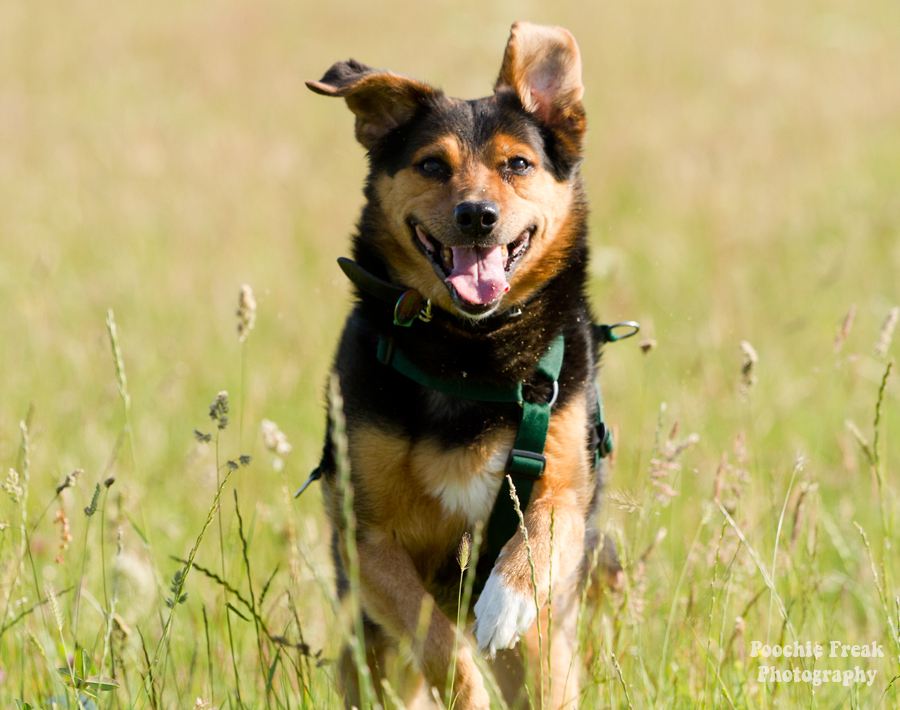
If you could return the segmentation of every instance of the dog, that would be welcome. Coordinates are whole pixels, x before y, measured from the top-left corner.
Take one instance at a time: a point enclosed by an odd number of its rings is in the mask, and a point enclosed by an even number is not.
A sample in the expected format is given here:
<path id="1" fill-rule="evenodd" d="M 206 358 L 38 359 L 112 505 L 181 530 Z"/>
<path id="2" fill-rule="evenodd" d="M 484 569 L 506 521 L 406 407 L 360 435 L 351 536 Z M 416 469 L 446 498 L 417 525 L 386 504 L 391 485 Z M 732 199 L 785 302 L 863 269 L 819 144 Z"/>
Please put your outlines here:
<path id="1" fill-rule="evenodd" d="M 601 342 L 585 293 L 588 254 L 585 192 L 579 170 L 585 126 L 580 53 L 573 36 L 563 28 L 519 22 L 513 25 L 493 94 L 477 100 L 457 100 L 420 81 L 349 60 L 336 63 L 308 88 L 321 95 L 343 98 L 355 116 L 355 137 L 368 152 L 369 172 L 364 190 L 366 201 L 352 245 L 352 259 L 339 260 L 356 287 L 356 301 L 343 330 L 334 365 L 342 393 L 358 558 L 359 596 L 365 619 L 365 653 L 377 694 L 389 652 L 406 640 L 421 680 L 410 692 L 428 697 L 434 687 L 459 709 L 489 709 L 491 697 L 469 640 L 455 628 L 461 569 L 456 553 L 464 534 L 486 529 L 481 557 L 469 570 L 478 576 L 473 629 L 478 652 L 489 660 L 500 691 L 510 707 L 526 706 L 524 657 L 536 679 L 542 669 L 548 706 L 574 708 L 579 697 L 576 619 L 588 559 L 598 543 L 594 523 L 604 477 L 602 457 L 610 445 L 595 380 Z M 325 505 L 333 525 L 333 549 L 340 595 L 348 592 L 347 526 L 333 424 L 329 424 L 321 464 L 312 477 L 323 479 Z M 347 705 L 359 705 L 358 669 L 348 646 L 340 662 Z M 524 518 L 518 518 L 510 493 L 514 488 Z M 552 609 L 552 638 L 548 638 L 548 608 Z"/>

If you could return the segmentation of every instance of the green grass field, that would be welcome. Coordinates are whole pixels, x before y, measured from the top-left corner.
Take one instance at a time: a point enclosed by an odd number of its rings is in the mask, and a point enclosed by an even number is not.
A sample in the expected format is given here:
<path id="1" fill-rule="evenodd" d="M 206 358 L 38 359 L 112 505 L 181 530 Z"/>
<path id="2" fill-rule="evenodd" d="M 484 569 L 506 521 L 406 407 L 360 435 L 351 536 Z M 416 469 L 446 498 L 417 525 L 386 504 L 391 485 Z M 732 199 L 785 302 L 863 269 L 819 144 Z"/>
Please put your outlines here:
<path id="1" fill-rule="evenodd" d="M 337 60 L 351 57 L 430 81 L 456 96 L 481 97 L 493 87 L 511 22 L 520 19 L 564 25 L 575 34 L 583 54 L 589 128 L 583 169 L 591 202 L 592 298 L 602 321 L 638 320 L 657 345 L 645 355 L 633 339 L 608 347 L 600 385 L 618 444 L 601 526 L 618 542 L 626 569 L 618 590 L 583 605 L 584 708 L 900 708 L 900 519 L 900 373 L 884 374 L 899 348 L 882 327 L 900 295 L 900 5 L 890 0 L 579 3 L 306 3 L 199 0 L 193 3 L 13 2 L 0 5 L 0 481 L 0 707 L 76 707 L 75 677 L 114 676 L 116 683 L 82 682 L 87 708 L 339 708 L 334 666 L 343 618 L 334 608 L 328 542 L 318 487 L 290 499 L 320 458 L 327 371 L 351 296 L 338 266 L 361 205 L 365 162 L 344 103 L 315 96 L 303 86 Z M 872 683 L 759 683 L 760 666 L 876 672 Z M 821 659 L 753 658 L 753 642 L 823 644 Z M 235 330 L 241 285 L 252 285 L 258 304 L 256 327 L 242 345 Z M 259 432 L 262 419 L 276 421 L 292 446 L 279 471 Z M 884 658 L 829 658 L 830 642 L 882 645 Z M 207 412 L 221 390 L 229 391 L 229 424 L 219 431 Z M 118 377 L 107 324 L 112 308 L 127 384 Z M 202 537 L 172 616 L 172 582 Z M 742 377 L 742 340 L 752 344 L 759 361 Z M 56 490 L 78 468 L 73 485 Z"/>

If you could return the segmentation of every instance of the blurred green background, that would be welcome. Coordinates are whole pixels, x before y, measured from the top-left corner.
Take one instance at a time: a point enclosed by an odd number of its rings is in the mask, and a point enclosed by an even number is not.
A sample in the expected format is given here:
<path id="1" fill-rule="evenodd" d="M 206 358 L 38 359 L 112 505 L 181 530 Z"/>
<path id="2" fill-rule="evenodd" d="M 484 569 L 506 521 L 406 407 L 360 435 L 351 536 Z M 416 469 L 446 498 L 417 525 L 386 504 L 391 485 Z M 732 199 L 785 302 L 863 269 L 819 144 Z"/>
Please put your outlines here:
<path id="1" fill-rule="evenodd" d="M 753 494 L 760 502 L 749 526 L 771 521 L 799 451 L 839 527 L 877 512 L 874 482 L 843 423 L 852 418 L 870 439 L 874 402 L 886 361 L 872 353 L 883 321 L 900 297 L 900 6 L 893 0 L 626 2 L 285 2 L 277 0 L 126 3 L 0 2 L 0 465 L 16 466 L 20 421 L 33 403 L 31 504 L 42 509 L 65 474 L 80 466 L 87 474 L 66 505 L 78 512 L 105 471 L 115 472 L 122 507 L 138 515 L 137 479 L 126 444 L 110 464 L 124 422 L 105 323 L 107 308 L 115 310 L 131 396 L 145 519 L 160 558 L 186 554 L 216 490 L 211 453 L 193 441 L 192 429 L 210 430 L 206 409 L 220 389 L 231 392 L 232 422 L 222 455 L 253 454 L 254 464 L 234 475 L 244 504 L 268 520 L 266 560 L 282 559 L 279 531 L 293 515 L 306 522 L 312 548 L 325 557 L 318 491 L 309 492 L 288 514 L 280 475 L 270 469 L 257 432 L 262 417 L 277 421 L 295 448 L 287 458 L 287 486 L 298 486 L 318 461 L 324 425 L 324 382 L 351 295 L 334 259 L 344 254 L 361 206 L 365 158 L 344 103 L 315 96 L 302 85 L 348 57 L 429 81 L 459 98 L 486 96 L 493 85 L 513 20 L 565 25 L 582 48 L 588 129 L 583 170 L 591 206 L 592 299 L 603 322 L 636 319 L 659 345 L 644 356 L 633 339 L 608 348 L 601 380 L 609 420 L 619 428 L 612 490 L 649 491 L 647 473 L 660 402 L 668 403 L 666 421 L 701 436 L 676 485 L 681 495 L 669 510 L 668 554 L 683 554 L 682 520 L 697 521 L 700 495 L 708 499 L 720 456 L 744 430 L 752 458 Z M 883 437 L 889 482 L 897 491 L 900 378 L 893 376 L 886 390 Z M 253 286 L 259 305 L 257 324 L 247 343 L 246 397 L 241 401 L 241 349 L 235 330 L 238 292 L 244 282 Z M 759 354 L 758 381 L 747 398 L 740 396 L 741 340 L 751 342 Z M 48 577 L 53 579 L 54 532 L 48 521 L 37 533 Z M 835 333 L 853 304 L 856 321 L 840 353 L 834 353 Z"/>
<path id="2" fill-rule="evenodd" d="M 105 465 L 118 433 L 120 414 L 104 321 L 109 306 L 116 312 L 133 400 L 138 448 L 153 492 L 170 496 L 191 482 L 179 473 L 192 430 L 218 390 L 239 388 L 240 356 L 233 318 L 240 284 L 251 284 L 259 301 L 259 323 L 249 342 L 245 435 L 248 443 L 264 415 L 280 423 L 296 446 L 292 462 L 303 472 L 316 462 L 323 423 L 320 413 L 324 378 L 349 300 L 347 282 L 335 266 L 358 215 L 366 159 L 352 137 L 352 116 L 342 103 L 314 96 L 302 84 L 347 57 L 415 76 L 468 99 L 490 93 L 512 20 L 523 18 L 570 27 L 582 48 L 589 124 L 584 171 L 592 207 L 593 291 L 597 314 L 606 321 L 636 318 L 660 345 L 644 365 L 631 342 L 609 350 L 603 384 L 625 456 L 642 441 L 637 435 L 664 399 L 713 451 L 734 417 L 742 338 L 760 351 L 760 386 L 753 413 L 757 434 L 788 453 L 813 438 L 818 452 L 832 458 L 846 412 L 821 406 L 833 377 L 835 329 L 852 303 L 859 309 L 848 347 L 862 353 L 853 375 L 874 383 L 882 369 L 868 359 L 881 322 L 900 297 L 900 10 L 895 2 L 709 2 L 684 3 L 412 3 L 164 2 L 146 6 L 100 2 L 35 4 L 8 2 L 0 6 L 0 310 L 4 340 L 0 356 L 0 457 L 8 462 L 18 445 L 18 422 L 35 403 L 35 469 L 54 479 L 77 465 L 93 471 Z M 651 369 L 645 384 L 634 372 Z"/>

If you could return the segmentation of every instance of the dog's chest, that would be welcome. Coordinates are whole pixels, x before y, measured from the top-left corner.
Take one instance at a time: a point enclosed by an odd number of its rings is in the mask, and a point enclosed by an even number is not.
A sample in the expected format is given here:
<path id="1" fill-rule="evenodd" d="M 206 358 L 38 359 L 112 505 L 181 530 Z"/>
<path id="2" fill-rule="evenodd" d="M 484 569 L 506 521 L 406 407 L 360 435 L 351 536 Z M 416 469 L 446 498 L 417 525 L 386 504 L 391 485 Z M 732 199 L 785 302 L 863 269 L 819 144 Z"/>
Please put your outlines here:
<path id="1" fill-rule="evenodd" d="M 480 520 L 486 522 L 492 509 L 502 481 L 507 460 L 512 444 L 512 437 L 502 436 L 490 443 L 467 448 L 463 447 L 437 452 L 431 446 L 426 446 L 424 451 L 417 451 L 413 458 L 416 475 L 426 494 L 438 501 L 443 512 L 449 516 L 463 518 L 469 526 Z"/>

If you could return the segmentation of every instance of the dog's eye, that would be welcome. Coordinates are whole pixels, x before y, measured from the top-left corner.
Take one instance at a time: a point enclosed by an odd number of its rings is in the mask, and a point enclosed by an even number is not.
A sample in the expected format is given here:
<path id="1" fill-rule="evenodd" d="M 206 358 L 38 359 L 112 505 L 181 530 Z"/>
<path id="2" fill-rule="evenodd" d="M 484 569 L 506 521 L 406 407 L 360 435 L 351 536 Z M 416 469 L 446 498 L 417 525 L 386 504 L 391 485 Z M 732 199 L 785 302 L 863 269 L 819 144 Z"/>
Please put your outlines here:
<path id="1" fill-rule="evenodd" d="M 520 156 L 509 159 L 507 167 L 511 172 L 523 174 L 531 167 L 531 163 L 526 159 Z"/>
<path id="2" fill-rule="evenodd" d="M 420 171 L 427 176 L 438 176 L 446 174 L 448 170 L 447 166 L 441 159 L 431 157 L 421 161 L 418 166 Z"/>

